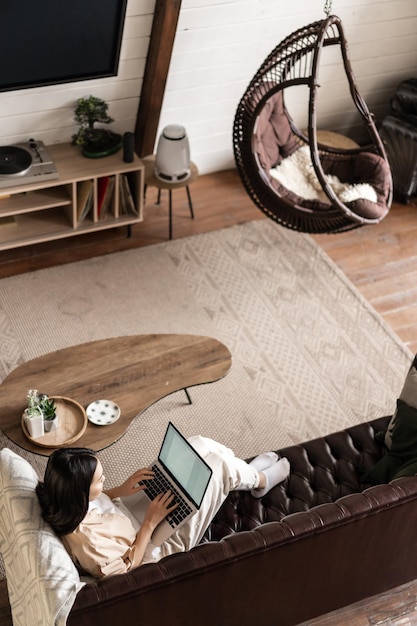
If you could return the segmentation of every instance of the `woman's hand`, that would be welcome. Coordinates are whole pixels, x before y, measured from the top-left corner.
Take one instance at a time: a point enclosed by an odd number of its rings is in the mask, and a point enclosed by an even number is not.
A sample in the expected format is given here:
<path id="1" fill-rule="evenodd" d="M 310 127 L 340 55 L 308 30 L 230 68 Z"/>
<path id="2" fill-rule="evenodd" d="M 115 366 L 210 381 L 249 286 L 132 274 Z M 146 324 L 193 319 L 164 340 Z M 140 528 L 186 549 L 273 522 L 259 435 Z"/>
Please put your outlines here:
<path id="1" fill-rule="evenodd" d="M 153 478 L 154 474 L 149 468 L 143 468 L 138 470 L 133 474 L 125 481 L 120 485 L 111 489 L 104 491 L 111 499 L 118 497 L 130 496 L 141 490 L 145 489 L 144 485 L 137 484 L 141 481 L 145 481 Z"/>
<path id="2" fill-rule="evenodd" d="M 174 495 L 170 490 L 165 493 L 162 493 L 155 497 L 155 498 L 150 504 L 145 514 L 144 525 L 148 524 L 153 532 L 157 525 L 171 512 L 178 506 L 178 503 L 173 504 Z"/>
<path id="3" fill-rule="evenodd" d="M 175 495 L 169 492 L 159 494 L 150 504 L 145 515 L 144 521 L 136 535 L 133 545 L 135 549 L 133 554 L 132 567 L 136 567 L 140 565 L 148 545 L 151 540 L 153 531 L 160 522 L 172 511 L 179 505 L 177 504 L 172 504 Z"/>

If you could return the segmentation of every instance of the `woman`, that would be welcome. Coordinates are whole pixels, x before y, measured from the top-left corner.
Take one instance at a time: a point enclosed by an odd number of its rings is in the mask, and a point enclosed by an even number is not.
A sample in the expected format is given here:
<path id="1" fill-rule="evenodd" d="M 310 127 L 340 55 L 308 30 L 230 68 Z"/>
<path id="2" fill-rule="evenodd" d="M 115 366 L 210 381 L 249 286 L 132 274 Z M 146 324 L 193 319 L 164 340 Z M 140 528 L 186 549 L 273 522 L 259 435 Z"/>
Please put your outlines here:
<path id="1" fill-rule="evenodd" d="M 152 545 L 152 535 L 155 528 L 175 507 L 171 492 L 162 493 L 150 503 L 144 520 L 141 525 L 121 499 L 132 495 L 145 488 L 137 482 L 152 479 L 153 472 L 146 468 L 137 471 L 119 486 L 103 491 L 104 478 L 102 465 L 92 449 L 84 448 L 64 448 L 56 450 L 49 458 L 43 482 L 39 482 L 36 490 L 40 503 L 43 517 L 60 537 L 74 561 L 80 569 L 98 578 L 111 574 L 122 573 L 147 562 L 154 562 L 167 555 L 190 549 L 199 542 L 215 514 L 230 491 L 238 489 L 251 491 L 253 496 L 260 498 L 274 486 L 283 481 L 289 475 L 289 464 L 286 458 L 279 459 L 275 453 L 269 452 L 259 455 L 249 464 L 235 456 L 231 450 L 208 438 L 197 436 L 188 440 L 213 469 L 213 474 L 199 511 L 160 546 Z"/>

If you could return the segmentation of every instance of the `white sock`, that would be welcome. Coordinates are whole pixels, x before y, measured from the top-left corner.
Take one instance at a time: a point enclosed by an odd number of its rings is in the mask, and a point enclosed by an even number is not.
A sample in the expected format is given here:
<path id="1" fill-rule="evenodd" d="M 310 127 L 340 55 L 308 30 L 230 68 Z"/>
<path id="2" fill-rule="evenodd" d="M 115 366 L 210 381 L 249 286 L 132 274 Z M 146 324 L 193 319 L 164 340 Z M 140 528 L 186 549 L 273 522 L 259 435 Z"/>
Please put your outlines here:
<path id="1" fill-rule="evenodd" d="M 263 470 L 261 470 L 265 476 L 266 486 L 262 489 L 254 489 L 250 492 L 254 497 L 259 498 L 263 497 L 267 493 L 275 486 L 283 481 L 289 475 L 290 471 L 290 466 L 289 462 L 287 458 L 283 457 L 275 463 L 269 467 Z"/>
<path id="2" fill-rule="evenodd" d="M 278 461 L 278 456 L 276 453 L 271 451 L 272 452 L 266 452 L 259 455 L 252 460 L 249 464 L 254 467 L 257 471 L 261 471 L 265 469 Z"/>

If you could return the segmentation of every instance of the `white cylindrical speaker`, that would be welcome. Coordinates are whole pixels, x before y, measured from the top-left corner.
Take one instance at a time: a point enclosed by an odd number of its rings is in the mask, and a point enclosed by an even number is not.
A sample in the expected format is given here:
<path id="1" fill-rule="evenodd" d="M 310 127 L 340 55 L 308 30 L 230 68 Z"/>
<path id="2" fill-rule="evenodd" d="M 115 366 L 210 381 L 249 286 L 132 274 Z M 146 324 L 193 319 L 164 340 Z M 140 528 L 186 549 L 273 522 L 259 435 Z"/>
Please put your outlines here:
<path id="1" fill-rule="evenodd" d="M 178 182 L 186 180 L 190 175 L 190 151 L 188 137 L 185 128 L 180 125 L 173 124 L 165 127 L 160 136 L 158 143 L 155 161 L 155 175 L 161 180 L 169 182 Z"/>

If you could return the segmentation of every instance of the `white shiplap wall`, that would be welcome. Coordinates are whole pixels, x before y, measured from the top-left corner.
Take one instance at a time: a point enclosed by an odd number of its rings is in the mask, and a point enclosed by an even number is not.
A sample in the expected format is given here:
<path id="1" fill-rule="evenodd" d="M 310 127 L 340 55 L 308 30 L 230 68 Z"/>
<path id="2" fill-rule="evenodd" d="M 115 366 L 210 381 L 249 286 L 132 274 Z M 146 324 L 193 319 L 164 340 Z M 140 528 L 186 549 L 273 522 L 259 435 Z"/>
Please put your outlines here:
<path id="1" fill-rule="evenodd" d="M 160 123 L 160 128 L 169 123 L 179 123 L 186 126 L 190 139 L 192 158 L 203 172 L 215 171 L 233 166 L 231 131 L 236 107 L 250 80 L 269 52 L 288 35 L 305 25 L 325 17 L 323 0 L 197 0 L 183 0 L 181 12 Z M 387 111 L 391 94 L 400 80 L 417 75 L 417 0 L 334 0 L 332 13 L 341 17 L 348 41 L 352 64 L 360 90 L 377 119 L 381 120 Z M 324 53 L 321 77 L 322 86 L 319 101 L 319 119 L 321 127 L 328 128 L 359 138 L 352 114 L 352 104 L 346 87 L 339 54 L 335 58 Z M 301 125 L 306 124 L 306 96 L 297 91 L 295 102 L 288 101 L 293 116 Z"/>
<path id="2" fill-rule="evenodd" d="M 234 113 L 238 102 L 253 74 L 269 52 L 287 35 L 304 25 L 324 17 L 324 0 L 297 0 L 289 3 L 284 0 L 183 0 L 160 122 L 160 129 L 167 124 L 178 123 L 186 127 L 190 137 L 192 157 L 202 173 L 233 167 L 231 136 Z M 111 127 L 121 133 L 134 128 L 153 16 L 154 0 L 128 0 L 128 12 L 123 41 L 119 77 L 30 90 L 0 93 L 0 133 L 2 145 L 23 141 L 32 136 L 49 143 L 68 141 L 75 130 L 73 115 L 76 100 L 91 93 L 108 101 L 110 114 L 117 120 Z M 390 97 L 400 80 L 417 75 L 417 0 L 333 0 L 333 12 L 342 18 L 348 41 L 353 68 L 362 94 L 379 122 L 388 111 Z M 359 138 L 357 125 L 341 68 L 339 55 L 323 55 L 319 109 L 320 125 Z M 304 123 L 306 112 L 305 95 L 297 91 L 294 98 L 289 101 L 291 112 L 300 124 Z"/>
<path id="3" fill-rule="evenodd" d="M 76 101 L 91 94 L 104 99 L 109 103 L 109 114 L 116 120 L 111 126 L 112 130 L 119 132 L 132 131 L 134 128 L 142 83 L 152 24 L 155 0 L 128 0 L 118 76 L 109 78 L 58 85 L 26 90 L 0 93 L 0 128 L 1 146 L 24 141 L 31 137 L 42 140 L 47 144 L 69 141 L 77 128 L 73 118 Z"/>

